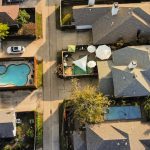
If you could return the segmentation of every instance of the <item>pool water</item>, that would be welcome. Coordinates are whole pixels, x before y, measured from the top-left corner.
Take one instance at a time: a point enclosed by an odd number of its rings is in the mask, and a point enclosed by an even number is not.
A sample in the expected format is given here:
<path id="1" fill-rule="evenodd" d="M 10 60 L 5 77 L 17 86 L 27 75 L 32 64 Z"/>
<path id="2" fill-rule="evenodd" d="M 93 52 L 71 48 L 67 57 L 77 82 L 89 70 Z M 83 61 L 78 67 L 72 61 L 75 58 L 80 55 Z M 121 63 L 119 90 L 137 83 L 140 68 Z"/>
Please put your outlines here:
<path id="1" fill-rule="evenodd" d="M 141 114 L 140 107 L 138 106 L 118 106 L 114 107 L 109 107 L 108 111 L 105 115 L 105 117 L 104 115 L 105 120 L 124 120 L 135 119 L 139 119 L 141 118 Z"/>
<path id="2" fill-rule="evenodd" d="M 6 67 L 4 65 L 0 65 L 0 74 L 4 74 L 6 70 Z"/>
<path id="3" fill-rule="evenodd" d="M 12 64 L 7 67 L 8 68 L 4 67 L 6 68 L 4 73 L 2 74 L 0 74 L 0 86 L 13 85 L 18 86 L 22 86 L 26 85 L 26 84 L 28 80 L 28 76 L 31 70 L 29 66 L 26 64 L 20 64 L 18 65 Z M 1 65 L 0 67 L 0 71 L 1 73 L 4 69 L 3 67 L 3 70 Z"/>

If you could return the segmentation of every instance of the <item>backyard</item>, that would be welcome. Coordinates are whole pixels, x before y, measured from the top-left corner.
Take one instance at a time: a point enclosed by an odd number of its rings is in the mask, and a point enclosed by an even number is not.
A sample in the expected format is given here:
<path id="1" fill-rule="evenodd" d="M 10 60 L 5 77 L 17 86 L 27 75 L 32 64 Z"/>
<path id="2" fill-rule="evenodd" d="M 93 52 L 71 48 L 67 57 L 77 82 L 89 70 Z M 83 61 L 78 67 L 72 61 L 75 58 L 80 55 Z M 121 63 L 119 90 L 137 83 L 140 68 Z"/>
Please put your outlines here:
<path id="1" fill-rule="evenodd" d="M 34 143 L 35 129 L 35 125 L 34 112 L 21 112 L 16 114 L 17 121 L 17 125 L 16 129 L 17 133 L 16 137 L 13 139 L 1 139 L 0 148 L 2 150 L 29 150 L 34 149 Z"/>

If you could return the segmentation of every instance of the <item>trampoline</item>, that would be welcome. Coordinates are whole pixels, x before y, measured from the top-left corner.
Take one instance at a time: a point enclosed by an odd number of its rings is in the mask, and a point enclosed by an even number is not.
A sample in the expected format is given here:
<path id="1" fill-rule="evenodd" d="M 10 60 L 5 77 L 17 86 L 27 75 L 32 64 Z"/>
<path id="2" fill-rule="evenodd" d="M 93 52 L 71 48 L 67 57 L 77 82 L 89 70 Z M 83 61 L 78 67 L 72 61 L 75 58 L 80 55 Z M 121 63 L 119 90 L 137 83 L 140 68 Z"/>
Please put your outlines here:
<path id="1" fill-rule="evenodd" d="M 107 120 L 126 120 L 139 119 L 141 118 L 141 114 L 140 107 L 138 106 L 121 106 L 119 107 L 110 107 L 108 108 L 106 114 L 105 112 L 104 119 Z"/>

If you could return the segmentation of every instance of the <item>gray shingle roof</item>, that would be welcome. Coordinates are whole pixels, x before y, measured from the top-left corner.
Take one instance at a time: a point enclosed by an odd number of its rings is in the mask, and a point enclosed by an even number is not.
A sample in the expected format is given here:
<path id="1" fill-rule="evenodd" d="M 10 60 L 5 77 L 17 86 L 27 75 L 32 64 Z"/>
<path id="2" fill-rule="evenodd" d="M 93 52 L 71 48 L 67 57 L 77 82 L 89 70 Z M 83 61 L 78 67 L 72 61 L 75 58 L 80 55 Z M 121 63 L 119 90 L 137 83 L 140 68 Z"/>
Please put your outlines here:
<path id="1" fill-rule="evenodd" d="M 91 25 L 96 21 L 97 21 L 98 18 L 104 15 L 110 11 L 111 11 L 111 9 L 107 7 L 101 8 L 102 9 L 98 8 L 86 7 L 78 9 L 78 7 L 76 10 L 76 7 L 73 7 L 73 17 L 75 21 L 75 24 L 76 26 L 81 25 Z"/>
<path id="2" fill-rule="evenodd" d="M 150 20 L 150 16 L 140 9 L 122 8 L 121 8 L 119 12 L 116 16 L 112 16 L 110 12 L 104 16 L 100 17 L 92 26 L 93 38 L 93 43 L 96 44 L 103 44 L 114 43 L 121 38 L 123 39 L 125 43 L 133 41 L 137 39 L 137 31 L 140 31 L 140 34 L 143 36 L 148 34 L 149 32 L 150 34 L 150 24 L 148 24 L 147 19 L 147 18 L 148 15 Z M 139 11 L 144 13 L 143 14 L 139 16 L 137 12 Z M 146 18 L 146 20 L 143 19 Z M 144 17 L 145 15 L 146 17 Z M 137 11 L 134 11 L 135 10 Z"/>
<path id="3" fill-rule="evenodd" d="M 141 76 L 136 78 L 134 74 L 129 71 L 125 71 L 125 70 L 121 68 L 123 67 L 113 67 L 112 70 L 113 81 L 114 87 L 114 96 L 117 97 L 128 97 L 141 96 L 145 96 L 150 95 L 150 87 L 149 85 L 147 90 L 146 85 L 145 86 L 138 81 L 142 78 Z M 138 76 L 140 76 L 138 75 L 140 74 L 135 74 Z"/>
<path id="4" fill-rule="evenodd" d="M 97 125 L 93 125 L 96 126 L 95 129 L 93 130 L 92 128 L 88 127 L 86 127 L 86 138 L 87 146 L 87 150 L 130 150 L 129 139 L 128 141 L 128 136 L 126 137 L 123 136 L 127 134 L 125 133 L 124 132 L 119 130 L 118 128 L 116 131 L 116 129 L 112 127 L 111 131 L 113 132 L 109 134 L 114 134 L 113 139 L 103 139 L 103 127 L 101 130 L 101 126 L 99 127 L 97 127 Z M 120 138 L 120 135 L 122 135 L 122 138 Z"/>
<path id="5" fill-rule="evenodd" d="M 0 123 L 0 138 L 10 138 L 14 137 L 14 132 L 13 134 L 14 126 L 12 122 L 8 123 Z"/>
<path id="6" fill-rule="evenodd" d="M 149 54 L 150 50 L 150 46 L 149 45 L 145 45 L 143 46 L 129 46 L 118 50 L 113 52 L 113 56 L 112 54 L 113 60 L 113 64 L 117 66 L 127 66 L 132 60 L 136 60 L 137 62 L 137 67 L 144 69 L 146 69 L 150 67 L 149 64 L 150 66 Z"/>
<path id="7" fill-rule="evenodd" d="M 97 63 L 99 76 L 99 81 L 100 91 L 104 91 L 104 94 L 108 94 L 110 95 L 112 94 L 108 92 L 111 87 L 115 97 L 129 97 L 142 96 L 146 96 L 150 95 L 150 57 L 149 59 L 150 46 L 148 45 L 145 45 L 141 46 L 131 46 L 120 49 L 112 53 L 112 63 L 109 59 L 109 61 L 101 61 Z M 131 71 L 128 67 L 129 63 L 133 60 L 137 61 L 137 67 L 132 70 Z M 113 84 L 112 82 L 113 79 Z"/>
<path id="8" fill-rule="evenodd" d="M 15 136 L 16 134 L 16 123 L 15 112 L 11 110 L 1 110 L 0 113 L 0 138 L 11 138 Z"/>
<path id="9" fill-rule="evenodd" d="M 112 61 L 98 61 L 97 64 L 99 79 L 99 91 L 101 92 L 105 95 L 113 95 L 113 82 L 111 72 Z"/>
<path id="10" fill-rule="evenodd" d="M 80 132 L 80 133 L 76 131 L 74 131 L 73 134 L 73 140 L 74 150 L 86 150 L 86 145 L 84 137 L 84 133 Z"/>
<path id="11" fill-rule="evenodd" d="M 139 8 L 135 6 L 133 7 L 127 6 L 129 7 L 125 7 L 122 5 L 120 5 L 120 9 L 118 14 L 116 16 L 112 16 L 111 13 L 111 9 L 110 5 L 106 6 L 102 7 L 76 7 L 78 6 L 73 7 L 73 15 L 75 23 L 77 29 L 81 28 L 82 29 L 91 29 L 92 27 L 93 39 L 93 44 L 105 44 L 114 43 L 121 38 L 125 41 L 123 42 L 128 42 L 135 41 L 137 38 L 137 32 L 140 31 L 140 35 L 141 37 L 146 36 L 150 34 L 150 15 L 142 8 L 143 7 Z"/>
<path id="12" fill-rule="evenodd" d="M 10 26 L 14 24 L 16 24 L 16 20 L 15 22 L 6 12 L 0 12 L 0 22 L 4 24 L 8 24 L 8 26 Z"/>

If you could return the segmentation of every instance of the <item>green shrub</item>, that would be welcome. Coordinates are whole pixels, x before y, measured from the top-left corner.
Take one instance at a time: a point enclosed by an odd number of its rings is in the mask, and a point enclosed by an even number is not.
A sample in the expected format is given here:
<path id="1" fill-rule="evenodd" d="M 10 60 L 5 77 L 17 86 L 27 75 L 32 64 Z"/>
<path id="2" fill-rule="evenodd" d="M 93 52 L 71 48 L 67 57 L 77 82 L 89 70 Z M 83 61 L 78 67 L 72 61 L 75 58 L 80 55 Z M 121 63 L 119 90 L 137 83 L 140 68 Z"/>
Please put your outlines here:
<path id="1" fill-rule="evenodd" d="M 30 16 L 26 11 L 24 8 L 23 10 L 21 10 L 19 11 L 19 15 L 17 21 L 22 24 L 27 24 L 29 22 Z"/>
<path id="2" fill-rule="evenodd" d="M 42 34 L 42 14 L 40 14 L 36 12 L 36 18 L 35 16 L 36 20 L 36 36 L 39 40 L 40 37 L 41 39 L 43 35 Z"/>
<path id="3" fill-rule="evenodd" d="M 43 86 L 42 85 L 43 77 L 42 79 L 43 75 L 43 62 L 41 61 L 42 62 L 38 62 L 37 73 L 37 87 Z"/>
<path id="4" fill-rule="evenodd" d="M 69 13 L 65 15 L 62 20 L 62 25 L 66 24 L 70 22 L 71 22 L 72 15 Z"/>
<path id="5" fill-rule="evenodd" d="M 7 24 L 4 24 L 0 23 L 0 39 L 5 39 L 5 36 L 6 38 L 9 33 L 8 31 L 9 29 L 9 28 Z"/>
<path id="6" fill-rule="evenodd" d="M 43 114 L 37 112 L 36 115 L 36 141 L 37 147 L 42 147 L 43 143 Z"/>
<path id="7" fill-rule="evenodd" d="M 30 128 L 26 131 L 26 135 L 30 138 L 34 138 L 34 130 L 31 128 Z"/>
<path id="8" fill-rule="evenodd" d="M 3 150 L 12 150 L 12 146 L 10 145 L 6 145 Z"/>

